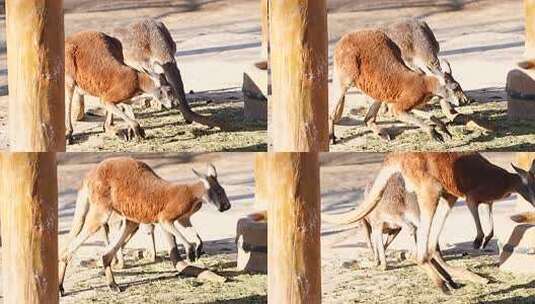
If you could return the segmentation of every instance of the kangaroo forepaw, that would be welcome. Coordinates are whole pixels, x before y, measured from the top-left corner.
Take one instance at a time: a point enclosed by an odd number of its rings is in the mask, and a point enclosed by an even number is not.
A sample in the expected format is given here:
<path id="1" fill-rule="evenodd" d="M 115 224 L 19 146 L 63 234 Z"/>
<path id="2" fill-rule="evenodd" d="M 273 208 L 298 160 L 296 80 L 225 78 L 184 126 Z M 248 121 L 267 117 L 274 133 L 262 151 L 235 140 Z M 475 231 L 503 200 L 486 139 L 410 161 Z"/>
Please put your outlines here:
<path id="1" fill-rule="evenodd" d="M 482 244 L 483 238 L 484 237 L 478 237 L 474 240 L 473 244 L 473 248 L 476 249 L 480 249 Z"/>
<path id="2" fill-rule="evenodd" d="M 382 139 L 386 141 L 391 141 L 393 138 L 387 129 L 380 129 L 376 134 Z"/>
<path id="3" fill-rule="evenodd" d="M 484 249 L 485 249 L 492 238 L 492 236 L 487 236 L 489 237 L 485 237 L 482 245 L 481 246 L 482 251 Z"/>
<path id="4" fill-rule="evenodd" d="M 63 285 L 60 285 L 59 288 L 59 293 L 61 297 L 65 296 L 65 293 Z"/>
<path id="5" fill-rule="evenodd" d="M 190 262 L 195 262 L 196 258 L 196 251 L 194 246 L 192 243 L 192 245 L 188 247 L 186 251 L 187 259 Z"/>
<path id="6" fill-rule="evenodd" d="M 108 286 L 111 291 L 116 292 L 122 292 L 122 289 L 114 282 L 108 285 Z"/>
<path id="7" fill-rule="evenodd" d="M 199 258 L 205 253 L 203 249 L 203 244 L 201 243 L 197 246 L 196 251 L 196 258 Z"/>
<path id="8" fill-rule="evenodd" d="M 443 136 L 439 133 L 433 128 L 429 133 L 432 139 L 440 143 L 444 143 L 445 142 Z"/>
<path id="9" fill-rule="evenodd" d="M 70 132 L 65 135 L 66 140 L 66 144 L 69 145 L 73 144 L 74 142 L 74 138 L 72 134 L 72 132 Z"/>

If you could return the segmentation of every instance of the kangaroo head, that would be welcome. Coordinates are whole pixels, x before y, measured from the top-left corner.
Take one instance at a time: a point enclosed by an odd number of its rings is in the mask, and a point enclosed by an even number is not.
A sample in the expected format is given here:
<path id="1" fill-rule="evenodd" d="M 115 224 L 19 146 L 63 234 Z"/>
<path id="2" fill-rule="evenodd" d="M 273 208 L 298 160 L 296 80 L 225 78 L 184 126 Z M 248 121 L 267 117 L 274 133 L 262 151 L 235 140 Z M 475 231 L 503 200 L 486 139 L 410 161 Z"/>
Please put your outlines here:
<path id="1" fill-rule="evenodd" d="M 442 75 L 438 77 L 443 79 L 440 80 L 448 94 L 448 99 L 453 105 L 457 106 L 469 104 L 473 101 L 466 95 L 458 82 L 453 78 L 450 64 L 446 59 L 441 59 L 440 63 L 442 71 Z"/>
<path id="2" fill-rule="evenodd" d="M 173 108 L 173 100 L 174 100 L 172 87 L 168 85 L 163 85 L 156 89 L 157 90 L 156 94 L 158 95 L 157 98 L 166 109 L 170 109 Z"/>
<path id="3" fill-rule="evenodd" d="M 529 171 L 526 171 L 511 164 L 517 175 L 520 179 L 520 184 L 518 185 L 516 190 L 520 195 L 534 206 L 535 206 L 535 160 L 534 160 Z"/>
<path id="4" fill-rule="evenodd" d="M 202 198 L 203 202 L 209 203 L 213 205 L 221 212 L 228 210 L 231 206 L 225 191 L 219 183 L 217 179 L 217 173 L 215 168 L 212 164 L 208 165 L 207 175 L 198 172 L 192 168 L 193 173 L 198 177 L 203 184 L 205 189 L 205 192 Z"/>

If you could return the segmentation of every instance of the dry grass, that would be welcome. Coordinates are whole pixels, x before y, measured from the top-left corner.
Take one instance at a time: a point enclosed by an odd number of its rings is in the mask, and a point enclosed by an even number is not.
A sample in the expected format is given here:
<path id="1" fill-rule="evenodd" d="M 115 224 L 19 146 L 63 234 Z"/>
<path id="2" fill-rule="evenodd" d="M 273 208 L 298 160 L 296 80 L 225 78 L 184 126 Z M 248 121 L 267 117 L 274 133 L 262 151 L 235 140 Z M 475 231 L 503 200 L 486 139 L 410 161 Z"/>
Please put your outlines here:
<path id="1" fill-rule="evenodd" d="M 74 128 L 75 143 L 67 148 L 69 152 L 74 151 L 88 152 L 93 151 L 127 151 L 146 152 L 167 151 L 196 152 L 227 151 L 263 151 L 267 150 L 266 139 L 266 124 L 258 121 L 245 120 L 243 112 L 243 98 L 240 91 L 224 91 L 220 92 L 198 93 L 187 97 L 195 112 L 211 117 L 215 120 L 226 124 L 228 127 L 225 131 L 218 128 L 209 129 L 205 126 L 194 123 L 189 125 L 185 123 L 179 110 L 159 111 L 149 108 L 136 107 L 135 112 L 139 122 L 146 132 L 145 140 L 128 142 L 113 136 L 104 134 L 102 127 L 103 117 L 88 117 L 88 121 L 75 123 Z"/>
<path id="2" fill-rule="evenodd" d="M 364 115 L 361 111 L 358 116 L 345 117 L 340 126 L 336 127 L 337 136 L 341 138 L 339 143 L 331 146 L 331 151 L 371 151 L 375 152 L 400 151 L 410 151 L 414 150 L 423 151 L 526 151 L 535 149 L 535 121 L 520 120 L 512 121 L 507 118 L 507 101 L 502 100 L 494 102 L 475 103 L 458 109 L 462 113 L 471 114 L 483 121 L 488 121 L 496 126 L 495 132 L 485 132 L 480 129 L 470 130 L 461 125 L 452 125 L 448 128 L 454 137 L 443 144 L 432 140 L 427 134 L 420 130 L 397 122 L 393 118 L 379 115 L 378 124 L 383 127 L 389 127 L 394 125 L 393 133 L 398 133 L 393 140 L 388 142 L 376 136 L 363 124 Z M 431 113 L 445 121 L 446 121 L 439 108 L 436 104 L 432 109 Z"/>
<path id="3" fill-rule="evenodd" d="M 266 281 L 266 275 L 260 274 L 246 274 L 235 271 L 235 254 L 223 253 L 202 257 L 199 262 L 229 279 L 227 283 L 202 282 L 195 278 L 187 278 L 179 276 L 172 268 L 170 261 L 166 260 L 162 262 L 153 263 L 143 258 L 137 258 L 138 250 L 127 250 L 127 256 L 125 262 L 127 269 L 115 271 L 115 278 L 117 282 L 124 290 L 120 293 L 110 291 L 105 284 L 102 268 L 94 260 L 75 262 L 68 269 L 65 288 L 67 295 L 61 299 L 61 303 L 152 303 L 156 304 L 165 303 L 266 303 Z"/>
<path id="4" fill-rule="evenodd" d="M 435 288 L 423 271 L 416 267 L 414 263 L 407 260 L 400 262 L 398 258 L 400 251 L 388 251 L 390 270 L 384 271 L 378 270 L 372 265 L 372 261 L 365 257 L 358 262 L 351 262 L 341 263 L 337 261 L 323 267 L 335 272 L 339 281 L 333 291 L 328 294 L 324 294 L 324 303 L 394 303 L 398 304 L 407 303 L 511 303 L 535 303 L 535 297 L 533 291 L 535 287 L 535 275 L 514 275 L 499 271 L 497 267 L 498 256 L 494 254 L 490 255 L 482 255 L 472 252 L 469 256 L 465 256 L 459 251 L 449 251 L 446 257 L 452 265 L 465 267 L 492 280 L 490 284 L 480 285 L 468 282 L 462 282 L 462 288 L 453 291 L 452 295 L 445 295 Z"/>

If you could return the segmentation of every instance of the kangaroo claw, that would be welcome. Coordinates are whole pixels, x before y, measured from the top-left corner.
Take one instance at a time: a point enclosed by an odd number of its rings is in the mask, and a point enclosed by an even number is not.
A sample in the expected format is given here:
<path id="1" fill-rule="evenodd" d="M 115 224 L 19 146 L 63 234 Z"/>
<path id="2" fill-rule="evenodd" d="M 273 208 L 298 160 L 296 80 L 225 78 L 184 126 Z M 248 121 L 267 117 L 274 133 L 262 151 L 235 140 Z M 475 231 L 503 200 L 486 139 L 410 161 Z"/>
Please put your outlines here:
<path id="1" fill-rule="evenodd" d="M 69 145 L 73 144 L 74 140 L 74 138 L 72 134 L 72 132 L 71 132 L 67 134 L 66 133 L 65 139 L 66 137 L 66 144 Z"/>
<path id="2" fill-rule="evenodd" d="M 122 290 L 116 283 L 112 283 L 107 287 L 109 287 L 111 291 L 118 292 L 122 292 Z"/>
<path id="3" fill-rule="evenodd" d="M 431 138 L 438 142 L 443 143 L 445 142 L 443 136 L 434 129 L 433 128 L 430 132 L 430 136 L 433 137 Z"/>
<path id="4" fill-rule="evenodd" d="M 196 252 L 195 248 L 193 244 L 186 249 L 187 260 L 190 262 L 195 262 L 196 258 Z"/>

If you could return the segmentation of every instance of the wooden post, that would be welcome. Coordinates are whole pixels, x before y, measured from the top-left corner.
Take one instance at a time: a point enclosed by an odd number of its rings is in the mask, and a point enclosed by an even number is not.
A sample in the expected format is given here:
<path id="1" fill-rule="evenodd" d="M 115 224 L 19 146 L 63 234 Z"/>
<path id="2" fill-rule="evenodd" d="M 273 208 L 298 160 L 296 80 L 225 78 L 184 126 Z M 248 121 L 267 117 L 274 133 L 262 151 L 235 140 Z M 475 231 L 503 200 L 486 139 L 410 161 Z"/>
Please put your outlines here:
<path id="1" fill-rule="evenodd" d="M 328 58 L 327 15 L 326 0 L 286 0 L 284 1 L 271 1 L 269 5 L 270 51 L 272 93 L 272 124 L 271 129 L 274 152 L 291 152 L 328 151 Z"/>
<path id="2" fill-rule="evenodd" d="M 10 148 L 13 151 L 65 151 L 64 62 L 64 42 L 63 1 L 31 0 L 6 0 L 7 58 L 8 66 L 9 104 L 8 124 Z"/>
<path id="3" fill-rule="evenodd" d="M 267 170 L 267 166 L 268 154 L 258 152 L 255 156 L 255 166 L 254 170 L 255 176 L 255 205 L 256 209 L 261 210 L 267 210 L 268 202 L 269 200 L 268 193 L 270 186 L 267 180 L 269 178 L 266 174 Z"/>
<path id="4" fill-rule="evenodd" d="M 535 0 L 524 0 L 525 25 L 525 57 L 531 59 L 535 58 Z"/>
<path id="5" fill-rule="evenodd" d="M 269 153 L 266 157 L 266 169 L 265 174 L 269 180 L 268 229 L 268 303 L 302 303 L 313 304 L 321 302 L 320 224 L 320 198 L 319 165 L 318 153 Z"/>
<path id="6" fill-rule="evenodd" d="M 54 304 L 59 302 L 58 280 L 58 198 L 56 160 L 55 153 L 0 153 L 0 166 L 2 170 L 2 177 L 0 183 L 0 207 L 2 238 L 2 253 L 3 303 L 46 304 Z"/>

